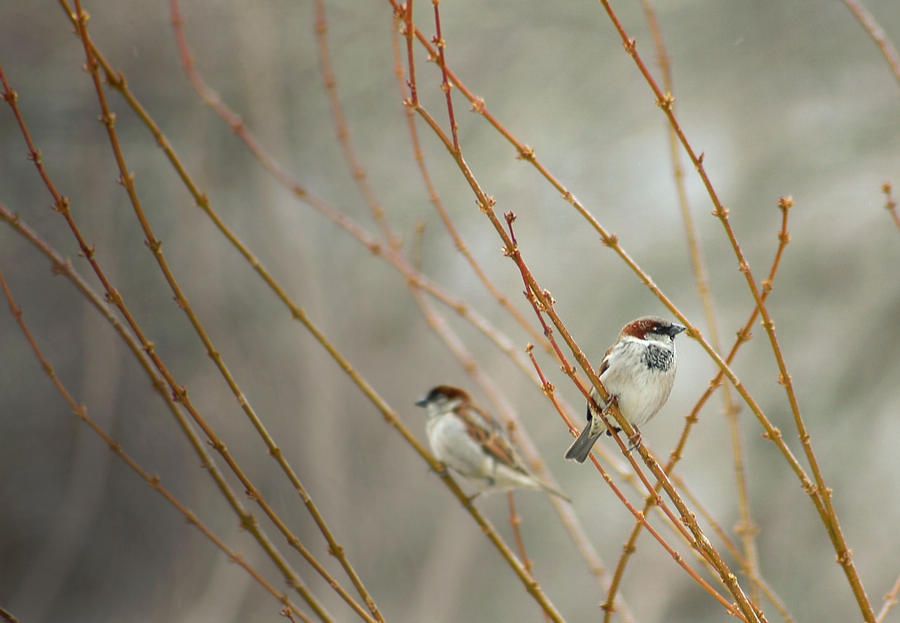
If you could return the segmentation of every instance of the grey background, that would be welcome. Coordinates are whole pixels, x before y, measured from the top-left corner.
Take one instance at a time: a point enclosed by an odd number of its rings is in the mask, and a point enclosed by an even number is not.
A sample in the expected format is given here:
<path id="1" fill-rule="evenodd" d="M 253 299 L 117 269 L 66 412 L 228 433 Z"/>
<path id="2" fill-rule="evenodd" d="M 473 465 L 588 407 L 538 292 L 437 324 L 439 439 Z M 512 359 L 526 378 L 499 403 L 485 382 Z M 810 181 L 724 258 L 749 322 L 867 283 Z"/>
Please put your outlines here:
<path id="1" fill-rule="evenodd" d="M 876 47 L 840 2 L 709 2 L 659 3 L 659 17 L 674 69 L 678 116 L 726 206 L 757 279 L 766 273 L 777 243 L 778 196 L 793 195 L 788 249 L 769 302 L 802 409 L 854 557 L 875 609 L 900 571 L 897 386 L 900 375 L 900 235 L 883 208 L 882 182 L 900 183 L 900 90 Z M 244 392 L 277 439 L 390 621 L 539 621 L 537 607 L 456 502 L 197 209 L 150 136 L 116 93 L 109 94 L 123 148 L 146 210 L 176 275 Z M 279 620 L 279 606 L 135 476 L 68 412 L 5 309 L 0 317 L 0 603 L 24 621 Z M 663 116 L 598 3 L 442 2 L 448 62 L 497 117 L 585 204 L 689 317 L 705 329 L 674 192 Z M 273 182 L 229 129 L 196 97 L 180 67 L 165 3 L 89 2 L 91 35 L 162 128 L 214 207 L 416 434 L 424 438 L 423 416 L 411 403 L 434 384 L 467 386 L 486 407 L 487 399 L 428 328 L 397 272 Z M 56 4 L 9 2 L 0 7 L 0 59 L 48 168 L 111 278 L 173 372 L 278 512 L 322 559 L 329 559 L 318 533 L 252 430 L 164 284 L 119 185 L 79 42 Z M 198 67 L 273 155 L 309 189 L 376 232 L 335 141 L 318 67 L 311 2 L 195 2 L 182 6 Z M 242 532 L 134 360 L 94 310 L 19 236 L 5 225 L 0 228 L 0 266 L 36 336 L 64 383 L 126 450 L 280 587 L 279 576 Z M 623 323 L 638 315 L 665 311 L 564 200 L 456 95 L 456 110 L 465 157 L 501 212 L 515 210 L 521 249 L 581 346 L 597 361 Z M 416 170 L 393 70 L 389 4 L 340 1 L 327 3 L 331 54 L 354 143 L 380 201 L 409 249 L 416 221 L 426 222 L 423 271 L 491 318 L 521 349 L 528 340 L 481 287 L 444 232 Z M 815 511 L 788 467 L 745 408 L 741 420 L 762 571 L 800 622 L 861 619 Z M 472 328 L 444 309 L 449 321 L 515 407 L 607 565 L 614 565 L 633 520 L 593 470 L 561 460 L 570 438 L 538 390 Z M 568 620 L 599 619 L 602 594 L 542 494 L 517 496 L 536 577 Z M 644 534 L 624 582 L 624 595 L 639 621 L 723 621 L 728 616 Z M 442 198 L 481 266 L 530 319 L 518 275 L 446 152 L 419 121 L 424 150 Z M 13 118 L 5 104 L 0 115 L 0 198 L 89 276 L 88 269 L 29 161 Z M 727 428 L 717 397 L 704 410 L 679 472 L 727 529 L 738 521 Z M 689 191 L 725 344 L 745 321 L 753 303 L 698 177 L 687 166 Z M 681 340 L 676 388 L 661 415 L 644 429 L 644 440 L 662 457 L 673 447 L 685 415 L 713 376 L 714 366 L 694 342 Z M 759 326 L 734 368 L 798 456 L 802 454 L 764 332 Z M 657 76 L 652 44 L 639 3 L 618 1 L 615 8 Z M 416 47 L 422 101 L 446 127 L 437 71 Z M 295 566 L 340 621 L 355 617 L 299 559 Z M 900 4 L 873 0 L 869 7 L 895 39 L 900 31 Z M 510 536 L 503 496 L 477 502 L 504 535 Z M 580 406 L 581 397 L 546 356 L 541 362 L 563 397 Z M 415 19 L 433 33 L 430 3 L 419 1 Z"/>

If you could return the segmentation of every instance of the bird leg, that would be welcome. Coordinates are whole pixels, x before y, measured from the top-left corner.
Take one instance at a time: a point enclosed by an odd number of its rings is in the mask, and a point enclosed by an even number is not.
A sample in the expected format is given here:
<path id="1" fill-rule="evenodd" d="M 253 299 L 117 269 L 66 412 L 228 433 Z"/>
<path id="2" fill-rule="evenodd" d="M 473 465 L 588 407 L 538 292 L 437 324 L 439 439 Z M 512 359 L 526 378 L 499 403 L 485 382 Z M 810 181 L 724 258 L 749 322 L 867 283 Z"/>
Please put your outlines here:
<path id="1" fill-rule="evenodd" d="M 632 451 L 640 446 L 642 442 L 641 434 L 637 426 L 634 426 L 634 434 L 628 438 L 629 442 L 629 445 L 626 450 L 627 453 L 631 453 Z"/>

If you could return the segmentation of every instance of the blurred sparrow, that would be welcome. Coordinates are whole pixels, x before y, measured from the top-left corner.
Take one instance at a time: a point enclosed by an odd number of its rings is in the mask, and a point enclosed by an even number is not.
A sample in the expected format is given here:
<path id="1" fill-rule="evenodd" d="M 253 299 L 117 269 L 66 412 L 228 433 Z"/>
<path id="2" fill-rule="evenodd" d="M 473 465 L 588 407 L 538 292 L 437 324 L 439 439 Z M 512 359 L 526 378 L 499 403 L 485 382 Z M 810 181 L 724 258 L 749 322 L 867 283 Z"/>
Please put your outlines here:
<path id="1" fill-rule="evenodd" d="M 645 316 L 632 321 L 624 326 L 615 342 L 606 353 L 597 373 L 601 382 L 611 398 L 615 400 L 622 415 L 636 430 L 635 446 L 640 438 L 637 429 L 655 415 L 667 400 L 672 389 L 676 370 L 675 336 L 685 330 L 684 326 L 656 316 Z M 596 440 L 605 432 L 611 435 L 601 417 L 594 417 L 596 413 L 589 402 L 587 410 L 587 424 L 565 454 L 565 458 L 585 462 Z M 592 387 L 591 396 L 607 417 L 616 432 L 620 431 L 608 410 L 608 406 Z"/>
<path id="2" fill-rule="evenodd" d="M 473 483 L 480 491 L 505 491 L 519 487 L 544 490 L 568 501 L 564 494 L 539 480 L 527 470 L 498 425 L 488 414 L 473 404 L 467 393 L 455 387 L 442 385 L 434 388 L 415 404 L 425 408 L 427 417 L 426 429 L 430 444 L 435 457 Z"/>

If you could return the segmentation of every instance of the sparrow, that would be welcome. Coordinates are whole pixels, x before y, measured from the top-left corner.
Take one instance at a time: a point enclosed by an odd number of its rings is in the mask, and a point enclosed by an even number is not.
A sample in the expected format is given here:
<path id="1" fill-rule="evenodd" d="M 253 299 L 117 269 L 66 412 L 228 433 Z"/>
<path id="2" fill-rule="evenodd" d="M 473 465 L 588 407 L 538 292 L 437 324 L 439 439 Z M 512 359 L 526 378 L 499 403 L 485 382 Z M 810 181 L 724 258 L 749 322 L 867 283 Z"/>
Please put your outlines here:
<path id="1" fill-rule="evenodd" d="M 638 444 L 640 438 L 638 428 L 654 416 L 668 399 L 673 386 L 676 370 L 676 355 L 674 338 L 687 328 L 683 325 L 655 316 L 645 316 L 630 322 L 623 327 L 616 341 L 606 353 L 597 371 L 599 378 L 610 397 L 615 401 L 622 415 L 636 430 Z M 575 460 L 581 463 L 585 461 L 597 439 L 604 433 L 611 434 L 589 401 L 587 407 L 587 424 L 565 454 L 565 458 Z M 620 430 L 607 410 L 609 406 L 592 387 L 590 395 L 607 416 L 616 432 Z"/>
<path id="2" fill-rule="evenodd" d="M 426 409 L 426 431 L 432 451 L 436 458 L 460 474 L 476 486 L 478 492 L 507 491 L 516 488 L 542 489 L 565 500 L 570 501 L 564 494 L 547 484 L 540 481 L 527 469 L 498 424 L 490 415 L 475 405 L 467 393 L 461 389 L 444 384 L 432 389 L 415 404 Z"/>

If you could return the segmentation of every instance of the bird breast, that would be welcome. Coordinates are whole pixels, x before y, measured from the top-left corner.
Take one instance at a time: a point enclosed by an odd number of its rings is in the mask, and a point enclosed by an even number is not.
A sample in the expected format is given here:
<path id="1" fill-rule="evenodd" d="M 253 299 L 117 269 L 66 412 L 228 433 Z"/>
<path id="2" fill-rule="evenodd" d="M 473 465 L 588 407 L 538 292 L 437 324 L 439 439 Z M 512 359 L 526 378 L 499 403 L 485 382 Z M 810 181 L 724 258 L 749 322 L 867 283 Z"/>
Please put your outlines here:
<path id="1" fill-rule="evenodd" d="M 600 378 L 609 393 L 618 397 L 618 406 L 623 416 L 633 425 L 640 426 L 652 417 L 666 401 L 673 387 L 675 372 L 675 354 L 673 348 L 662 344 L 648 343 L 638 340 L 627 340 L 610 354 L 609 366 Z"/>

